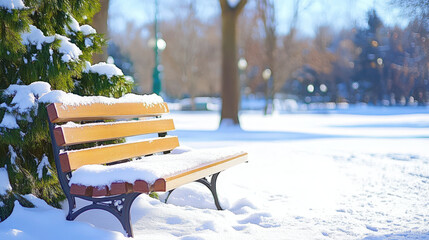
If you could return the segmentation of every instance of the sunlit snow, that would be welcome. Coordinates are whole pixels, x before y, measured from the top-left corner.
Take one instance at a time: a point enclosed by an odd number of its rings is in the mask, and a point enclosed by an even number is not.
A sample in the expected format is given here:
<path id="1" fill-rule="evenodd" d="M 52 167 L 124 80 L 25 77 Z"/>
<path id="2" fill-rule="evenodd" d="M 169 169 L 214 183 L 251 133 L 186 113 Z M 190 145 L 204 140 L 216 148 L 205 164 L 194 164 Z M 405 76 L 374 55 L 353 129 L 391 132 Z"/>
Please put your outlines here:
<path id="1" fill-rule="evenodd" d="M 209 191 L 202 184 L 194 183 L 178 188 L 170 197 L 167 204 L 144 195 L 136 199 L 131 210 L 131 216 L 135 239 L 429 239 L 429 121 L 428 108 L 374 108 L 349 109 L 312 114 L 302 113 L 284 113 L 267 117 L 258 112 L 246 112 L 240 115 L 241 128 L 231 127 L 217 130 L 220 118 L 217 113 L 174 112 L 169 116 L 174 119 L 177 130 L 171 133 L 178 136 L 181 145 L 193 148 L 237 147 L 249 152 L 249 163 L 232 167 L 219 175 L 218 184 L 220 199 L 225 211 L 216 211 Z M 39 200 L 35 209 L 24 208 L 17 204 L 11 217 L 0 224 L 0 239 L 55 239 L 58 235 L 63 239 L 126 239 L 118 221 L 109 214 L 96 210 L 85 213 L 72 222 L 65 221 L 66 210 L 55 210 Z M 160 194 L 161 200 L 165 199 L 166 194 Z"/>

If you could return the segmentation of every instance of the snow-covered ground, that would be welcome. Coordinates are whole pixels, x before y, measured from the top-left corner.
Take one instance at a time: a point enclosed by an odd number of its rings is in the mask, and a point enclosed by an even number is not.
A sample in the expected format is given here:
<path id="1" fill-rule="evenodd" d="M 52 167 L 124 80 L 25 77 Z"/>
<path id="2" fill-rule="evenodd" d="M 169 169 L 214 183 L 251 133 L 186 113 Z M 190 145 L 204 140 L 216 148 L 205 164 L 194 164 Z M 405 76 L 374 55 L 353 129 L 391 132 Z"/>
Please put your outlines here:
<path id="1" fill-rule="evenodd" d="M 220 174 L 218 181 L 219 193 L 225 211 L 216 211 L 209 191 L 201 184 L 193 183 L 178 189 L 171 195 L 168 205 L 142 194 L 133 204 L 131 215 L 135 239 L 359 239 L 429 239 L 429 109 L 425 108 L 364 108 L 322 114 L 285 114 L 265 116 L 258 112 L 246 112 L 241 115 L 241 129 L 229 128 L 218 130 L 219 116 L 214 112 L 195 113 L 175 112 L 169 115 L 175 119 L 177 131 L 171 134 L 178 135 L 182 145 L 194 148 L 233 146 L 240 147 L 249 152 L 249 163 L 236 166 Z M 0 239 L 125 239 L 120 223 L 107 213 L 96 210 L 85 213 L 72 222 L 65 220 L 66 210 L 58 210 L 48 206 L 42 201 L 34 198 L 37 208 L 29 209 L 17 205 L 9 218 L 0 224 Z"/>

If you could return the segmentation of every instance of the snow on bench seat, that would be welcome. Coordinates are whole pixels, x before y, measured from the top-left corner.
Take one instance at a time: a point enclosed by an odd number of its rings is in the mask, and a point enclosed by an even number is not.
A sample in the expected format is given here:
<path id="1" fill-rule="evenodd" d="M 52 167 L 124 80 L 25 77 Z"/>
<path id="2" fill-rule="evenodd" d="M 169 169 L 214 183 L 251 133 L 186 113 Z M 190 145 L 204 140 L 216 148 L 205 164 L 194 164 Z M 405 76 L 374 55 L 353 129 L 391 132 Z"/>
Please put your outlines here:
<path id="1" fill-rule="evenodd" d="M 129 192 L 168 191 L 186 183 L 191 182 L 206 176 L 210 175 L 247 160 L 247 153 L 238 149 L 230 148 L 217 148 L 215 149 L 209 149 L 193 150 L 182 152 L 177 150 L 170 154 L 162 155 L 156 155 L 145 157 L 129 162 L 112 165 L 86 165 L 81 167 L 74 171 L 69 183 L 71 187 L 72 194 L 98 196 L 119 194 Z"/>

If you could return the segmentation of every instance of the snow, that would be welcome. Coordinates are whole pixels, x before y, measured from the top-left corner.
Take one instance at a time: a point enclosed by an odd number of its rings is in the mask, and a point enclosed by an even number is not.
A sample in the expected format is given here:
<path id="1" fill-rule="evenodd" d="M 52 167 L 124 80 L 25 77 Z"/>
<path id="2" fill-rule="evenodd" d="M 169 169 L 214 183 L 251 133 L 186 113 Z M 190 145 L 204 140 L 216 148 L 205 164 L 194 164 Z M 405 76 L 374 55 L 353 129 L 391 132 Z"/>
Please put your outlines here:
<path id="1" fill-rule="evenodd" d="M 90 239 L 124 239 L 119 232 L 108 232 L 101 229 L 98 229 L 88 224 L 83 224 L 78 222 L 64 221 L 64 215 L 62 211 L 53 208 L 49 206 L 43 201 L 38 199 L 31 195 L 27 195 L 26 198 L 32 201 L 36 206 L 36 208 L 24 208 L 16 200 L 13 215 L 0 224 L 0 239 L 16 239 L 31 240 L 54 239 L 62 239 L 67 240 L 80 239 L 80 236 L 84 236 Z"/>
<path id="2" fill-rule="evenodd" d="M 51 87 L 49 83 L 45 82 L 34 82 L 29 85 L 29 86 L 31 89 L 31 91 L 36 97 L 41 96 L 50 91 Z"/>
<path id="3" fill-rule="evenodd" d="M 104 62 L 100 62 L 100 63 L 92 65 L 91 67 L 91 65 L 87 63 L 87 68 L 83 71 L 87 73 L 89 72 L 93 73 L 97 73 L 100 75 L 105 75 L 109 78 L 111 78 L 113 76 L 119 76 L 123 75 L 123 74 L 122 70 L 121 70 L 113 64 L 106 63 Z"/>
<path id="4" fill-rule="evenodd" d="M 81 30 L 84 35 L 95 34 L 96 32 L 96 31 L 92 26 L 88 25 L 84 25 L 80 26 L 80 32 Z"/>
<path id="5" fill-rule="evenodd" d="M 82 51 L 74 44 L 70 42 L 70 39 L 64 36 L 57 34 L 54 36 L 45 36 L 41 30 L 34 26 L 30 25 L 30 32 L 23 32 L 21 35 L 22 40 L 22 44 L 27 45 L 35 45 L 38 50 L 42 49 L 42 44 L 47 43 L 52 43 L 56 39 L 60 40 L 60 46 L 58 50 L 63 55 L 61 59 L 64 62 L 76 61 L 79 60 L 79 56 L 82 55 Z"/>
<path id="6" fill-rule="evenodd" d="M 8 175 L 7 170 L 6 168 L 0 168 L 0 195 L 4 195 L 8 193 L 6 192 L 9 191 L 12 189 L 10 184 Z"/>
<path id="7" fill-rule="evenodd" d="M 66 62 L 75 61 L 79 60 L 79 56 L 82 55 L 82 51 L 74 44 L 70 42 L 70 39 L 64 36 L 57 34 L 54 36 L 61 41 L 59 49 L 59 52 L 63 54 L 62 58 L 61 58 L 63 62 Z"/>
<path id="8" fill-rule="evenodd" d="M 10 129 L 18 129 L 19 127 L 16 121 L 16 120 L 15 116 L 9 113 L 5 113 L 5 114 L 0 124 L 0 127 L 2 127 Z"/>
<path id="9" fill-rule="evenodd" d="M 85 42 L 85 47 L 89 47 L 93 46 L 93 43 L 91 39 L 87 38 L 85 38 L 84 44 Z"/>
<path id="10" fill-rule="evenodd" d="M 167 194 L 160 193 L 161 201 L 142 195 L 137 198 L 130 210 L 135 239 L 429 239 L 429 152 L 428 148 L 429 138 L 428 108 L 359 108 L 324 114 L 284 114 L 265 116 L 259 112 L 243 112 L 240 116 L 241 128 L 227 128 L 218 130 L 219 118 L 218 113 L 195 113 L 173 112 L 171 116 L 175 122 L 176 130 L 173 134 L 178 135 L 181 145 L 194 149 L 228 147 L 242 148 L 249 153 L 249 163 L 235 166 L 221 173 L 218 179 L 218 190 L 221 204 L 226 210 L 216 211 L 210 192 L 201 184 L 193 183 L 179 188 L 172 193 L 167 204 L 162 203 Z M 60 234 L 63 239 L 126 239 L 118 221 L 108 213 L 96 210 L 84 213 L 74 221 L 66 221 L 67 202 L 62 211 L 48 206 L 42 201 L 34 198 L 37 209 L 23 208 L 17 203 L 11 216 L 0 224 L 0 239 L 56 239 Z M 84 200 L 76 202 L 81 207 Z"/>
<path id="11" fill-rule="evenodd" d="M 87 24 L 80 26 L 79 24 L 75 18 L 69 15 L 70 21 L 70 22 L 66 28 L 68 34 L 72 34 L 68 31 L 69 29 L 75 32 L 81 31 L 83 34 L 84 35 L 95 34 L 96 32 L 96 30 L 92 27 L 89 25 L 85 25 Z"/>
<path id="12" fill-rule="evenodd" d="M 70 21 L 69 25 L 68 23 L 68 28 L 69 28 L 73 31 L 77 32 L 80 31 L 80 27 L 79 24 L 75 18 L 69 15 Z M 67 33 L 70 34 L 70 32 Z M 68 31 L 67 27 L 66 28 Z"/>
<path id="13" fill-rule="evenodd" d="M 102 165 L 88 165 L 81 167 L 74 172 L 69 184 L 74 184 L 90 186 L 100 186 L 109 185 L 114 182 L 126 182 L 133 183 L 137 180 L 143 180 L 152 185 L 158 178 L 165 178 L 204 166 L 221 160 L 238 156 L 244 153 L 243 151 L 231 148 L 217 148 L 215 149 L 193 150 L 180 153 L 175 153 L 164 156 L 156 155 L 121 164 L 108 166 Z"/>
<path id="14" fill-rule="evenodd" d="M 43 176 L 43 169 L 46 168 L 48 169 L 47 175 L 51 175 L 49 171 L 48 167 L 50 167 L 49 160 L 48 162 L 48 157 L 45 155 L 43 155 L 41 162 L 39 164 L 37 169 L 38 177 L 40 180 Z"/>
<path id="15" fill-rule="evenodd" d="M 34 82 L 29 85 L 20 85 L 12 84 L 6 89 L 4 93 L 5 95 L 14 96 L 11 103 L 13 105 L 13 109 L 17 110 L 20 114 L 27 112 L 35 106 L 36 98 L 45 94 L 50 91 L 50 85 L 45 82 Z"/>
<path id="16" fill-rule="evenodd" d="M 0 7 L 2 7 L 8 9 L 21 9 L 26 8 L 22 0 L 0 0 Z"/>
<path id="17" fill-rule="evenodd" d="M 47 43 L 52 43 L 55 39 L 55 37 L 53 36 L 47 36 L 49 37 L 44 36 L 43 32 L 39 29 L 33 25 L 30 25 L 30 31 L 21 33 L 22 43 L 22 44 L 27 45 L 33 44 L 31 45 L 36 45 L 39 50 L 41 49 L 42 44 Z"/>
<path id="18" fill-rule="evenodd" d="M 16 166 L 16 162 L 15 161 L 17 157 L 17 155 L 12 146 L 10 145 L 9 144 L 8 148 L 10 155 L 10 162 L 12 166 Z"/>
<path id="19" fill-rule="evenodd" d="M 39 102 L 44 103 L 62 103 L 65 105 L 73 106 L 94 104 L 95 103 L 108 104 L 106 105 L 117 103 L 142 103 L 143 106 L 150 106 L 162 103 L 163 99 L 159 96 L 155 94 L 145 95 L 138 95 L 130 93 L 125 95 L 120 98 L 111 98 L 100 96 L 81 96 L 74 94 L 70 93 L 66 93 L 60 90 L 54 90 L 39 98 Z"/>

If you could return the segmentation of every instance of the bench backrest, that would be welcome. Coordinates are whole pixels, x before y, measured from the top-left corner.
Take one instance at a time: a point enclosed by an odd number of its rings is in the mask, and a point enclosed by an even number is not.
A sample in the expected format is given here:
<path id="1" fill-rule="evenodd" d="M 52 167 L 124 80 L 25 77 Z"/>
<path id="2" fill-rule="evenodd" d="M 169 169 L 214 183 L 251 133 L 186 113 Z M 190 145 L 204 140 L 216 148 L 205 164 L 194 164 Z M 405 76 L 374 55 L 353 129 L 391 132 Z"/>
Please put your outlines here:
<path id="1" fill-rule="evenodd" d="M 176 136 L 166 136 L 167 132 L 175 129 L 174 124 L 172 119 L 164 119 L 158 118 L 169 111 L 166 103 L 147 105 L 140 103 L 118 103 L 108 104 L 96 103 L 88 105 L 71 106 L 58 103 L 53 103 L 47 106 L 48 115 L 51 126 L 53 139 L 58 147 L 64 149 L 58 152 L 58 156 L 62 173 L 68 173 L 84 165 L 91 164 L 106 164 L 141 156 L 170 151 L 180 145 Z M 157 133 L 158 137 L 140 140 L 135 142 L 112 144 L 75 150 L 67 150 L 68 146 L 87 143 L 104 141 L 139 135 L 151 134 L 152 133 Z M 69 121 L 80 122 L 80 124 L 70 123 L 60 125 L 57 123 L 64 123 Z M 98 121 L 100 120 L 120 120 L 110 122 Z M 138 120 L 132 120 L 136 118 L 145 118 Z"/>

